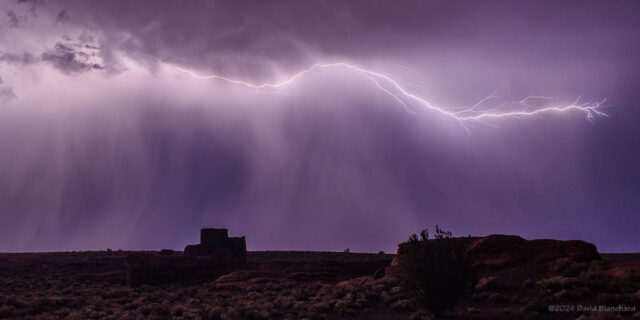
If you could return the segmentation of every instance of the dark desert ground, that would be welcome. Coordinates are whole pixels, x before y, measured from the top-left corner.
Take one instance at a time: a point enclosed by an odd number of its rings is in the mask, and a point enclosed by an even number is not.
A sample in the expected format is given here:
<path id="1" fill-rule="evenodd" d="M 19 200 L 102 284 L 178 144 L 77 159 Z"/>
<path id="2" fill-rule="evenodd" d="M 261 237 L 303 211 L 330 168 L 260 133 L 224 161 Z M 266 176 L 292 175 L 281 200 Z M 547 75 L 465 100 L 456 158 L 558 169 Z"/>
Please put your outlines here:
<path id="1" fill-rule="evenodd" d="M 581 319 L 627 319 L 640 317 L 637 307 L 640 303 L 640 254 L 598 254 L 593 245 L 581 241 L 525 240 L 516 236 L 460 237 L 472 258 L 477 279 L 469 295 L 457 302 L 454 308 L 436 317 L 418 305 L 414 296 L 404 290 L 398 278 L 400 272 L 394 254 L 374 253 L 292 251 L 248 251 L 246 262 L 229 268 L 216 269 L 221 257 L 202 257 L 214 263 L 194 264 L 184 258 L 185 253 L 168 250 L 157 252 L 103 251 L 0 254 L 0 318 L 15 319 Z M 141 255 L 150 258 L 140 270 L 132 270 L 131 259 Z"/>

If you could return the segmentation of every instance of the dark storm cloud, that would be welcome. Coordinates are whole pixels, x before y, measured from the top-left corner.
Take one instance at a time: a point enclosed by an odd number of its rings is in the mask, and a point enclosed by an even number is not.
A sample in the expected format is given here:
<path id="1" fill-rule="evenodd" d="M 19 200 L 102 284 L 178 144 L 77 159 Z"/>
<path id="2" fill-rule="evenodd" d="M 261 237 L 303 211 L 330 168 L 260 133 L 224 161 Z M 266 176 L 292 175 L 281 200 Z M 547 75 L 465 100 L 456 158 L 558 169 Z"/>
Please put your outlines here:
<path id="1" fill-rule="evenodd" d="M 45 2 L 38 0 L 19 0 L 15 3 L 19 6 L 14 10 L 10 9 L 5 11 L 6 15 L 8 19 L 8 26 L 11 28 L 21 28 L 25 27 L 28 19 L 38 17 L 37 11 L 39 6 L 40 6 Z"/>
<path id="2" fill-rule="evenodd" d="M 39 8 L 40 8 L 45 4 L 45 0 L 17 0 L 16 3 L 23 8 L 26 8 L 26 12 L 28 13 L 24 14 L 31 17 L 37 17 Z"/>
<path id="3" fill-rule="evenodd" d="M 76 73 L 94 69 L 100 70 L 105 68 L 96 63 L 84 62 L 90 59 L 93 53 L 87 53 L 62 43 L 58 42 L 53 49 L 41 54 L 41 59 L 52 64 L 56 68 L 66 73 Z M 84 48 L 92 48 L 85 44 Z"/>
<path id="4" fill-rule="evenodd" d="M 56 22 L 61 23 L 67 22 L 71 19 L 70 18 L 67 14 L 66 10 L 63 10 L 59 12 L 56 17 Z"/>
<path id="5" fill-rule="evenodd" d="M 23 26 L 23 23 L 24 17 L 18 17 L 18 16 L 14 11 L 11 10 L 5 11 L 8 18 L 8 26 L 13 28 L 17 28 Z"/>
<path id="6" fill-rule="evenodd" d="M 12 89 L 7 87 L 0 87 L 0 101 L 5 102 L 9 99 L 13 98 L 17 97 L 16 96 Z M 2 83 L 0 78 L 0 84 Z"/>
<path id="7" fill-rule="evenodd" d="M 2 86 L 3 82 L 3 80 L 0 76 L 0 102 L 4 103 L 11 99 L 16 97 L 15 93 L 14 93 L 12 88 L 4 86 Z"/>
<path id="8" fill-rule="evenodd" d="M 559 64 L 564 60 L 608 60 L 613 54 L 627 60 L 632 57 L 631 52 L 614 48 L 637 49 L 640 38 L 634 31 L 638 28 L 633 23 L 638 6 L 632 2 L 621 3 L 617 9 L 601 2 L 593 2 L 589 5 L 570 1 L 559 4 L 548 2 L 481 2 L 411 1 L 403 3 L 358 1 L 335 3 L 316 1 L 303 4 L 293 1 L 264 2 L 260 1 L 235 2 L 197 1 L 187 4 L 171 1 L 149 3 L 144 1 L 114 1 L 91 3 L 80 1 L 57 2 L 58 7 L 67 9 L 77 25 L 89 26 L 106 33 L 104 41 L 111 47 L 152 59 L 157 59 L 244 77 L 270 77 L 275 66 L 292 72 L 322 59 L 395 60 L 420 54 L 439 61 L 446 55 L 464 55 L 473 63 L 480 63 L 484 60 L 501 60 L 506 63 Z"/>
<path id="9" fill-rule="evenodd" d="M 100 70 L 104 69 L 100 64 L 89 62 L 88 61 L 91 57 L 91 55 L 82 51 L 77 50 L 61 43 L 56 43 L 55 47 L 40 54 L 40 58 L 36 58 L 33 54 L 25 52 L 23 53 L 14 53 L 8 52 L 0 53 L 0 62 L 25 66 L 35 64 L 43 61 L 49 63 L 64 73 L 77 73 L 87 71 L 94 69 Z"/>
<path id="10" fill-rule="evenodd" d="M 4 52 L 0 52 L 0 62 L 10 63 L 14 64 L 23 65 L 28 65 L 39 62 L 38 59 L 30 53 L 25 52 L 21 53 Z"/>
<path id="11" fill-rule="evenodd" d="M 52 49 L 46 49 L 41 53 L 39 58 L 28 52 L 17 53 L 11 52 L 0 52 L 0 63 L 6 63 L 21 66 L 26 66 L 35 64 L 41 62 L 49 63 L 60 71 L 70 74 L 94 70 L 100 70 L 104 69 L 99 63 L 92 62 L 97 56 L 98 47 L 89 44 L 77 43 L 69 43 L 70 39 L 66 39 L 68 43 L 57 42 Z"/>
<path id="12" fill-rule="evenodd" d="M 59 73 L 75 75 L 69 79 L 43 72 L 52 83 L 38 87 L 26 77 L 21 92 L 14 77 L 4 79 L 21 97 L 35 99 L 23 113 L 0 118 L 0 217 L 0 250 L 19 250 L 121 247 L 134 248 L 180 247 L 197 236 L 197 229 L 205 225 L 230 227 L 232 231 L 247 235 L 251 249 L 318 249 L 391 250 L 411 233 L 437 223 L 459 234 L 514 233 L 529 237 L 578 238 L 594 242 L 606 251 L 638 251 L 640 243 L 634 233 L 639 225 L 640 149 L 637 58 L 640 54 L 640 27 L 637 2 L 468 1 L 351 2 L 295 1 L 264 2 L 166 1 L 55 1 L 36 7 L 50 41 L 24 54 L 18 42 L 4 43 L 0 61 L 7 65 L 53 66 Z M 610 98 L 609 118 L 589 122 L 578 112 L 544 114 L 529 118 L 506 118 L 489 124 L 473 123 L 470 136 L 454 122 L 428 110 L 411 116 L 368 80 L 350 73 L 320 72 L 301 79 L 281 96 L 241 91 L 220 82 L 161 75 L 163 62 L 176 63 L 202 73 L 214 72 L 255 82 L 280 80 L 314 63 L 347 60 L 363 66 L 378 65 L 417 94 L 448 104 L 472 104 L 496 89 L 514 100 L 530 94 L 556 97 L 557 104 L 582 94 L 588 99 Z M 126 58 L 154 72 L 155 78 L 126 70 Z M 87 103 L 68 110 L 66 96 L 82 93 Z M 33 110 L 51 104 L 47 118 Z M 75 36 L 61 39 L 62 28 Z M 105 67 L 105 73 L 81 72 Z M 120 92 L 107 85 L 121 82 Z"/>

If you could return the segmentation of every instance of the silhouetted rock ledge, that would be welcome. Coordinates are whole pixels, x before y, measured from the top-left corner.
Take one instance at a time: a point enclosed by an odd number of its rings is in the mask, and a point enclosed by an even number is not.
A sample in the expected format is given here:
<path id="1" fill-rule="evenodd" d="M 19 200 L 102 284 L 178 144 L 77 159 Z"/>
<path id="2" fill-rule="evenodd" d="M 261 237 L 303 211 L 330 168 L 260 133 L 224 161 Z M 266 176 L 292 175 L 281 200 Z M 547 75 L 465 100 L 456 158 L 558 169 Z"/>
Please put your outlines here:
<path id="1" fill-rule="evenodd" d="M 576 240 L 563 241 L 546 239 L 528 240 L 518 236 L 495 234 L 483 237 L 466 237 L 456 238 L 452 240 L 463 242 L 476 270 L 481 271 L 494 271 L 525 266 L 532 271 L 543 274 L 548 272 L 549 262 L 562 258 L 567 258 L 579 262 L 586 262 L 601 259 L 595 245 L 584 241 Z M 395 257 L 387 271 L 392 274 L 397 271 L 398 257 Z M 405 250 L 406 243 L 399 243 L 397 253 L 400 257 Z"/>
<path id="2" fill-rule="evenodd" d="M 490 236 L 468 240 L 469 244 L 469 253 L 474 262 L 477 267 L 483 267 L 499 268 L 516 266 L 539 263 L 554 260 L 560 258 L 572 258 L 573 260 L 583 262 L 601 259 L 595 245 L 584 241 L 574 240 L 565 241 L 544 239 L 534 240 L 526 240 L 518 236 L 502 235 L 490 235 Z"/>

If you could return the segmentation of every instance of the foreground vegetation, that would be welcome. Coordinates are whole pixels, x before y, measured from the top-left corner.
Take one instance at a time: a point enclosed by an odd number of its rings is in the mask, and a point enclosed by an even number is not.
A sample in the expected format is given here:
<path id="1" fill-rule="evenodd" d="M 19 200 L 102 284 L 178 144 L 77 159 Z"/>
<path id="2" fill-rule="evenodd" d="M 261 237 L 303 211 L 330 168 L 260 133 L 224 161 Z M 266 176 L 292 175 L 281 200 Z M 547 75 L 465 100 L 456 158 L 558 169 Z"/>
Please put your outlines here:
<path id="1" fill-rule="evenodd" d="M 605 255 L 593 257 L 589 253 L 574 251 L 581 246 L 567 246 L 560 257 L 550 254 L 558 243 L 533 243 L 541 248 L 520 253 L 520 246 L 531 242 L 511 237 L 452 238 L 437 231 L 435 242 L 426 233 L 409 241 L 409 249 L 419 254 L 414 267 L 422 272 L 411 274 L 401 258 L 391 262 L 395 255 L 379 254 L 304 252 L 249 252 L 249 265 L 244 268 L 215 279 L 148 285 L 128 286 L 122 271 L 123 260 L 129 253 L 116 251 L 59 253 L 0 254 L 0 318 L 19 319 L 327 319 L 599 319 L 627 319 L 640 316 L 640 311 L 597 310 L 597 306 L 640 306 L 640 255 Z M 445 299 L 437 305 L 426 300 L 444 292 Z M 595 310 L 576 310 L 577 305 L 596 306 Z M 437 262 L 449 258 L 448 268 L 441 268 Z M 573 310 L 549 310 L 559 306 L 574 306 Z M 442 247 L 454 250 L 446 254 Z M 425 274 L 440 275 L 426 278 Z"/>

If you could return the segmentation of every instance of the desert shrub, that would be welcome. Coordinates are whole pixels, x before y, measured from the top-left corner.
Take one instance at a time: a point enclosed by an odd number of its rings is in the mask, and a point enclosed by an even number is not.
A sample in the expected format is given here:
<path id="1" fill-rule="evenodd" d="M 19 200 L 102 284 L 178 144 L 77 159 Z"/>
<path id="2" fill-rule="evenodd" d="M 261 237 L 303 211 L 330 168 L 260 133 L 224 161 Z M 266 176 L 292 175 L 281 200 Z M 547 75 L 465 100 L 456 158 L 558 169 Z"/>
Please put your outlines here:
<path id="1" fill-rule="evenodd" d="M 451 232 L 442 230 L 437 225 L 435 239 L 428 239 L 428 230 L 423 230 L 419 239 L 414 233 L 407 243 L 402 244 L 398 258 L 402 287 L 423 307 L 438 315 L 450 309 L 463 297 L 467 296 L 471 293 L 475 279 L 473 267 L 463 242 L 453 237 Z"/>
<path id="2" fill-rule="evenodd" d="M 432 318 L 432 314 L 427 311 L 423 309 L 419 309 L 411 315 L 409 319 L 412 320 L 431 320 Z"/>
<path id="3" fill-rule="evenodd" d="M 488 297 L 488 302 L 495 303 L 506 303 L 510 301 L 509 297 L 503 294 L 499 293 L 491 293 Z"/>
<path id="4" fill-rule="evenodd" d="M 539 313 L 543 313 L 548 312 L 548 305 L 545 304 L 541 301 L 535 300 L 531 300 L 524 305 L 522 309 L 523 313 L 535 313 L 533 312 Z"/>
<path id="5" fill-rule="evenodd" d="M 572 288 L 579 285 L 579 281 L 575 278 L 566 277 L 558 276 L 553 277 L 539 280 L 535 283 L 535 287 L 542 290 L 546 290 L 549 289 L 555 292 L 564 289 Z"/>
<path id="6" fill-rule="evenodd" d="M 490 277 L 485 277 L 479 280 L 475 287 L 476 292 L 477 291 L 493 291 L 497 289 L 498 287 L 497 282 L 497 278 L 494 276 L 488 276 Z"/>

